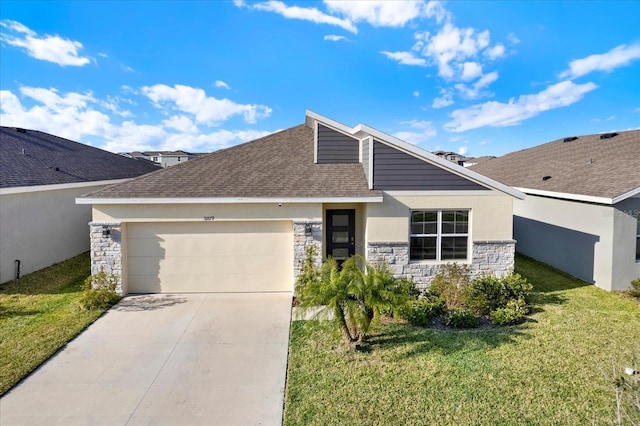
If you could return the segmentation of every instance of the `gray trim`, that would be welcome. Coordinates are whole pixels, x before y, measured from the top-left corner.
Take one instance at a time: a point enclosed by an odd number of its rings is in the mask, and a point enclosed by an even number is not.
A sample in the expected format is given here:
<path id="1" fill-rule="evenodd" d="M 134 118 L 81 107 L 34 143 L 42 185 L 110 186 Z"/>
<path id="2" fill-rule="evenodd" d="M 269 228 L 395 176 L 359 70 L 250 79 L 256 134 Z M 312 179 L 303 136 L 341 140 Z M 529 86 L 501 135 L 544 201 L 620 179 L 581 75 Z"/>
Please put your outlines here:
<path id="1" fill-rule="evenodd" d="M 384 190 L 490 190 L 485 187 L 430 163 L 401 151 L 374 139 L 374 167 L 373 188 Z"/>
<path id="2" fill-rule="evenodd" d="M 317 164 L 340 163 L 359 163 L 359 142 L 358 140 L 330 128 L 319 124 L 317 136 Z"/>

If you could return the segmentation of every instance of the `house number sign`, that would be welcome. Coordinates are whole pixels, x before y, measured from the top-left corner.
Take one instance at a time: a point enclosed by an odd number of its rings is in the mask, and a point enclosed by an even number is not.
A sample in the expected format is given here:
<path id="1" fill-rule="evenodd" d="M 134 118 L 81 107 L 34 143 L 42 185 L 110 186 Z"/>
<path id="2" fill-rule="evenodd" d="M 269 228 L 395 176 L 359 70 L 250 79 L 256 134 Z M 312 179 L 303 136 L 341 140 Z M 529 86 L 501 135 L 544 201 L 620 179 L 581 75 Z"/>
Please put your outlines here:
<path id="1" fill-rule="evenodd" d="M 204 221 L 211 221 L 215 220 L 215 216 L 204 216 Z"/>

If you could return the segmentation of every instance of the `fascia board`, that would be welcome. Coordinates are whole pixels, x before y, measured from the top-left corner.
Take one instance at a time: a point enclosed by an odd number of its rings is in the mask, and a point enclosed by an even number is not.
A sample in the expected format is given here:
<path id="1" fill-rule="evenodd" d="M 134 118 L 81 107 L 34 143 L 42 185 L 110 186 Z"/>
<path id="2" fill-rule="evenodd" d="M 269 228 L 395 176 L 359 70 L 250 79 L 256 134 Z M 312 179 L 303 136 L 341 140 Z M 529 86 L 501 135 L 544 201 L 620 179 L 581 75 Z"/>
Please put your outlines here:
<path id="1" fill-rule="evenodd" d="M 383 202 L 383 196 L 371 196 L 369 197 L 315 197 L 311 198 L 297 197 L 289 198 L 285 197 L 281 198 L 249 198 L 239 197 L 235 198 L 231 197 L 219 198 L 138 198 L 76 198 L 76 204 L 182 204 L 265 204 L 270 203 L 281 204 L 285 203 L 289 204 L 312 203 L 374 203 Z"/>
<path id="2" fill-rule="evenodd" d="M 579 194 L 557 192 L 534 189 L 528 188 L 524 188 L 518 187 L 516 189 L 527 194 L 535 195 L 568 200 L 610 205 L 614 204 L 614 200 L 610 198 L 602 197 L 598 197 Z"/>
<path id="3" fill-rule="evenodd" d="M 71 189 L 107 185 L 113 185 L 123 183 L 131 179 L 127 178 L 125 179 L 107 180 L 59 184 L 39 185 L 16 187 L 0 188 L 0 195 L 20 194 L 24 193 L 48 191 Z"/>

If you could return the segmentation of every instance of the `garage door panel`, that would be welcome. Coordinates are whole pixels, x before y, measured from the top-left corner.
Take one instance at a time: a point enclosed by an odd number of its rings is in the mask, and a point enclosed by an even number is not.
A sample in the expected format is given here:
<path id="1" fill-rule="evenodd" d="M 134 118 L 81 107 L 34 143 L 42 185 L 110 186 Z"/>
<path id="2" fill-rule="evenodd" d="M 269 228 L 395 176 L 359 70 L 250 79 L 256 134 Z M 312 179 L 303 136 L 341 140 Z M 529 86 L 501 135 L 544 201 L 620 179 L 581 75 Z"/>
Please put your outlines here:
<path id="1" fill-rule="evenodd" d="M 293 235 L 291 222 L 273 222 L 166 223 L 146 224 L 132 224 L 127 227 L 128 259 L 128 282 L 129 292 L 204 292 L 291 291 L 293 287 Z"/>

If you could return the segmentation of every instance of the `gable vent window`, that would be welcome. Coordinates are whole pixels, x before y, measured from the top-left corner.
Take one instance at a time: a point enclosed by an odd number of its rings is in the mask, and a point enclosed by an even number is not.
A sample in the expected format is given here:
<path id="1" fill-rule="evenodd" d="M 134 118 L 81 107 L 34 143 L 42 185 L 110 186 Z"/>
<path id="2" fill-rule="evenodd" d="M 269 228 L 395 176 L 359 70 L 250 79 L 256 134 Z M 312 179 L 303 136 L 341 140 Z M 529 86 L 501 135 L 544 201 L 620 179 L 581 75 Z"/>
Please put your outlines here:
<path id="1" fill-rule="evenodd" d="M 573 137 L 568 137 L 563 140 L 565 142 L 571 142 L 578 139 L 578 137 L 572 136 Z"/>
<path id="2" fill-rule="evenodd" d="M 425 260 L 445 261 L 452 260 L 464 260 L 468 258 L 469 210 L 421 210 L 411 212 L 410 245 L 410 260 L 416 261 Z"/>
<path id="3" fill-rule="evenodd" d="M 618 133 L 606 133 L 601 135 L 600 134 L 600 139 L 607 139 L 612 138 L 618 135 Z"/>

